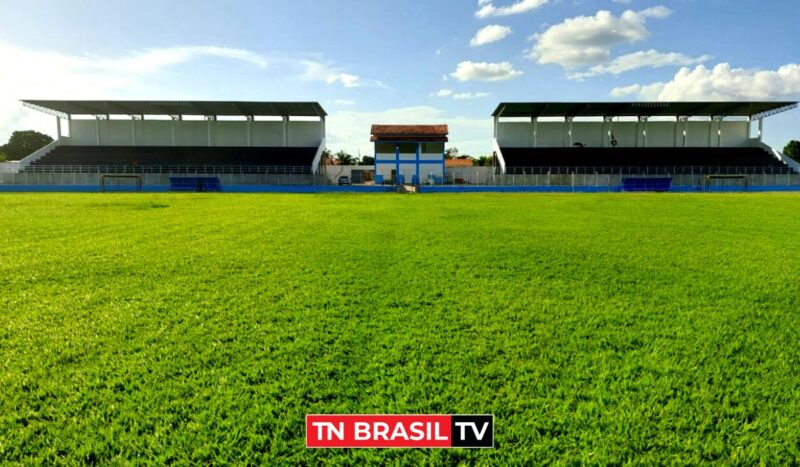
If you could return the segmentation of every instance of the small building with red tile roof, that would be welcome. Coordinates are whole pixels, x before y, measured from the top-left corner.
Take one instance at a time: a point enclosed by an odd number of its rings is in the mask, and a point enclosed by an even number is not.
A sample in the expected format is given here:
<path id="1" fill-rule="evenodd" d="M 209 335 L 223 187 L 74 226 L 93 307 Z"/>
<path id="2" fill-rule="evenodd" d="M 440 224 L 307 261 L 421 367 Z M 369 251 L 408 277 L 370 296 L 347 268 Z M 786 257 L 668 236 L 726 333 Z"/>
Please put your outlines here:
<path id="1" fill-rule="evenodd" d="M 452 168 L 473 167 L 473 158 L 458 158 L 456 159 L 446 159 L 445 164 L 446 168 Z"/>
<path id="2" fill-rule="evenodd" d="M 409 183 L 417 185 L 431 182 L 440 183 L 444 177 L 445 161 L 445 145 L 448 141 L 449 130 L 447 125 L 441 124 L 412 125 L 376 124 L 371 127 L 371 140 L 375 145 L 375 165 L 376 183 L 385 183 L 400 184 Z"/>

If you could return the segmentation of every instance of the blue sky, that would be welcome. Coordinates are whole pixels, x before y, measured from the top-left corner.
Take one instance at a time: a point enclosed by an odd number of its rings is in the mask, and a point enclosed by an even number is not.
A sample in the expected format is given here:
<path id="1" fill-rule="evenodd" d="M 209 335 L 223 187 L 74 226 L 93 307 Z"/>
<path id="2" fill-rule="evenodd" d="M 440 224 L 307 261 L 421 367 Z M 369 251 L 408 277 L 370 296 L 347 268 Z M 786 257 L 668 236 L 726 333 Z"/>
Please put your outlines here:
<path id="1" fill-rule="evenodd" d="M 330 149 L 368 153 L 370 123 L 450 123 L 452 144 L 471 154 L 490 153 L 491 129 L 490 114 L 499 101 L 566 100 L 642 100 L 800 99 L 800 60 L 796 30 L 800 4 L 795 0 L 454 0 L 403 2 L 383 0 L 201 1 L 89 1 L 3 0 L 0 10 L 4 25 L 0 33 L 0 140 L 4 141 L 14 129 L 33 128 L 54 133 L 55 122 L 20 107 L 20 98 L 319 100 L 329 113 L 328 130 Z M 800 115 L 797 110 L 767 120 L 766 141 L 781 148 L 790 138 L 800 139 Z"/>

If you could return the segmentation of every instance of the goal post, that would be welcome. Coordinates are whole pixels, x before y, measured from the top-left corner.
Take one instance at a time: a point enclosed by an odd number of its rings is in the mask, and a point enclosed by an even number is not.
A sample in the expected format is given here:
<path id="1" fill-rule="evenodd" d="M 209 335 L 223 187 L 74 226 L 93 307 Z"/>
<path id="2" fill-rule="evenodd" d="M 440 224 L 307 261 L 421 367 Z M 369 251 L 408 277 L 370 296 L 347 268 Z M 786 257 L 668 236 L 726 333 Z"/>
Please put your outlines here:
<path id="1" fill-rule="evenodd" d="M 142 191 L 142 184 L 141 175 L 112 175 L 104 174 L 100 176 L 100 192 L 113 191 L 134 191 L 138 192 Z"/>
<path id="2" fill-rule="evenodd" d="M 706 175 L 705 178 L 704 191 L 708 192 L 715 187 L 717 187 L 725 189 L 729 187 L 739 188 L 739 191 L 746 192 L 748 189 L 748 179 L 747 175 Z"/>

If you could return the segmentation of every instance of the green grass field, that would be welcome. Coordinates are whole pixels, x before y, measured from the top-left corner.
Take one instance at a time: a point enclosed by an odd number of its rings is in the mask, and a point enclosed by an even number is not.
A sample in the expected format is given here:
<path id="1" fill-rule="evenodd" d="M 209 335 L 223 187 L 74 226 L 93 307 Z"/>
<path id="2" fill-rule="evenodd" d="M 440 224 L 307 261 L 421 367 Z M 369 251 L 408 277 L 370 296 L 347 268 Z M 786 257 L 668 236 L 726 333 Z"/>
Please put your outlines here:
<path id="1" fill-rule="evenodd" d="M 319 463 L 348 464 L 371 461 L 420 464 L 491 463 L 798 463 L 800 452 L 800 195 L 245 195 L 8 194 L 0 198 L 0 462 L 39 463 Z M 304 416 L 309 413 L 495 413 L 497 449 L 486 451 L 448 450 L 305 450 Z"/>

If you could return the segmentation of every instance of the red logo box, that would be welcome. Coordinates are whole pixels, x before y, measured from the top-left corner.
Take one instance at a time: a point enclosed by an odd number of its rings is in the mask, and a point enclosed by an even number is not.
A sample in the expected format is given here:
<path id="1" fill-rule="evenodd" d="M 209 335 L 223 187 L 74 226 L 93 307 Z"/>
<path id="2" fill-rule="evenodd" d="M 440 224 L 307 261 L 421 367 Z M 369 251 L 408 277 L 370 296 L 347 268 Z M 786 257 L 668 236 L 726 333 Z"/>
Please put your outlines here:
<path id="1" fill-rule="evenodd" d="M 307 415 L 306 420 L 306 448 L 494 448 L 494 415 Z"/>

